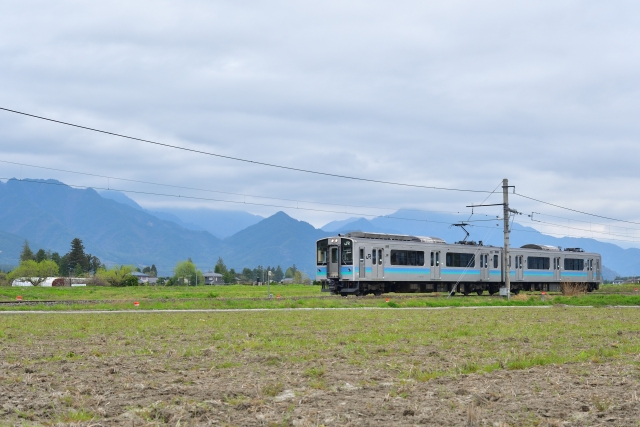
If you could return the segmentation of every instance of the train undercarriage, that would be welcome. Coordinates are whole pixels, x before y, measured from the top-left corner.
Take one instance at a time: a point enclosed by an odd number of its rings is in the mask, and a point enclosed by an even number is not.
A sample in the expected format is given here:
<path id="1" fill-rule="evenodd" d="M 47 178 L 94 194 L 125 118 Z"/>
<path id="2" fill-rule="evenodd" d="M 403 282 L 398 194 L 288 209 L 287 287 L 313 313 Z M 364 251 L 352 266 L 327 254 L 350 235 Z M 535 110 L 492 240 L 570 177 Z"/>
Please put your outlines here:
<path id="1" fill-rule="evenodd" d="M 370 282 L 358 281 L 327 280 L 322 282 L 322 291 L 337 295 L 347 296 L 351 295 L 362 296 L 370 294 L 379 295 L 386 293 L 431 293 L 435 292 L 444 293 L 459 293 L 466 296 L 473 294 L 478 295 L 486 294 L 493 295 L 500 292 L 500 288 L 505 286 L 505 283 L 495 282 L 410 282 L 374 281 Z M 539 283 L 523 282 L 510 282 L 511 293 L 516 295 L 521 291 L 534 291 L 561 292 L 561 282 L 543 282 Z M 583 283 L 587 292 L 591 292 L 599 288 L 599 283 Z"/>

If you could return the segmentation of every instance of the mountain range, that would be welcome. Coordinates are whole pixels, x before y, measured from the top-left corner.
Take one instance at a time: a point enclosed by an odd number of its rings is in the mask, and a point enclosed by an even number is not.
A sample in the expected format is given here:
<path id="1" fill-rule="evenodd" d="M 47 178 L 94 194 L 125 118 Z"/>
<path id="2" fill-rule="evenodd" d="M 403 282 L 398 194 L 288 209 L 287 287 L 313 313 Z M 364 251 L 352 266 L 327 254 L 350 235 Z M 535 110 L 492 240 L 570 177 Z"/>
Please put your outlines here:
<path id="1" fill-rule="evenodd" d="M 468 239 L 482 240 L 485 245 L 502 246 L 502 224 L 494 217 L 483 215 L 466 216 L 441 212 L 429 212 L 404 209 L 389 215 L 369 219 L 356 217 L 328 223 L 320 229 L 279 212 L 266 219 L 246 212 L 203 209 L 177 209 L 147 210 L 122 193 L 75 189 L 55 180 L 10 180 L 0 184 L 0 268 L 16 265 L 24 240 L 28 240 L 33 250 L 42 249 L 66 253 L 73 238 L 78 237 L 83 240 L 87 252 L 97 256 L 106 264 L 134 264 L 140 266 L 155 264 L 160 275 L 171 275 L 173 267 L 178 261 L 190 258 L 203 270 L 212 269 L 220 256 L 228 266 L 237 269 L 267 265 L 287 267 L 293 264 L 308 274 L 313 275 L 315 256 L 315 241 L 323 237 L 355 231 L 394 233 L 441 237 L 451 243 L 465 238 L 465 230 L 455 224 L 465 223 L 471 234 Z M 513 223 L 511 242 L 514 247 L 534 243 L 565 247 L 578 247 L 602 254 L 605 277 L 640 275 L 640 248 L 624 249 L 612 244 L 586 238 L 552 237 L 518 223 Z"/>

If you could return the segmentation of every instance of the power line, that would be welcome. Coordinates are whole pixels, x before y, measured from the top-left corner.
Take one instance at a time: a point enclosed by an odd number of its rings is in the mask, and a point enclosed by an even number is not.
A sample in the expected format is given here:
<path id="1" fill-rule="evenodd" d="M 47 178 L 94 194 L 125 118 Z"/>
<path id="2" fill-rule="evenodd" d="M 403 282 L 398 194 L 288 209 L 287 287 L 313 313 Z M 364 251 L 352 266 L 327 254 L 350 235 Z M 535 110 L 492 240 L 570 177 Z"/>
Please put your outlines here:
<path id="1" fill-rule="evenodd" d="M 6 108 L 0 107 L 1 110 L 29 117 L 90 131 L 151 144 L 164 147 L 231 160 L 258 165 L 305 173 L 352 180 L 382 184 L 418 188 L 461 192 L 484 193 L 489 193 L 488 191 L 428 186 L 379 180 L 336 174 L 286 166 L 257 161 L 210 152 L 188 148 L 141 138 L 126 135 L 62 121 L 19 111 Z"/>
<path id="2" fill-rule="evenodd" d="M 357 205 L 351 205 L 335 203 L 320 202 L 305 200 L 281 198 L 272 197 L 230 192 L 199 188 L 182 186 L 145 181 L 116 177 L 76 171 L 35 165 L 4 160 L 0 160 L 0 163 L 3 163 L 34 168 L 75 174 L 108 179 L 165 187 L 214 193 L 256 198 L 274 200 L 321 205 L 349 207 L 385 210 L 401 210 L 398 208 L 393 208 Z M 404 210 L 408 210 L 420 212 L 435 213 L 440 213 L 461 214 L 461 212 L 445 211 L 437 211 L 409 208 L 401 208 Z M 108 185 L 107 191 L 113 191 Z M 481 214 L 485 216 L 493 216 L 491 215 Z"/>
<path id="3" fill-rule="evenodd" d="M 589 230 L 581 228 L 573 227 L 566 225 L 558 224 L 532 219 L 533 222 L 535 222 L 555 227 L 564 228 L 574 230 L 582 231 L 590 233 L 594 233 L 622 237 L 635 237 L 628 234 L 618 234 L 609 232 L 593 230 L 589 229 Z"/>
<path id="4" fill-rule="evenodd" d="M 245 204 L 257 206 L 272 207 L 310 211 L 329 213 L 336 213 L 365 216 L 366 217 L 373 217 L 421 222 L 444 224 L 450 225 L 450 222 L 436 221 L 424 219 L 406 218 L 387 215 L 377 215 L 355 212 L 334 211 L 328 210 L 299 207 L 239 201 L 232 201 L 228 200 L 170 194 L 121 189 L 110 189 L 116 191 L 127 193 L 151 195 L 156 196 L 177 198 L 228 203 L 237 204 Z M 54 185 L 63 186 L 80 189 L 89 189 L 108 190 L 107 188 L 92 186 L 71 185 L 58 182 L 50 182 L 35 180 L 25 179 L 16 181 L 21 182 L 50 185 Z M 474 220 L 470 222 L 486 222 L 499 221 L 499 219 L 481 220 Z M 12 178 L 0 177 L 0 180 L 6 180 Z M 477 226 L 474 227 L 489 228 L 493 227 Z"/>
<path id="5" fill-rule="evenodd" d="M 514 194 L 527 199 L 558 208 L 578 213 L 590 216 L 596 217 L 613 221 L 627 223 L 631 224 L 640 225 L 640 223 L 636 222 L 618 219 L 590 213 L 570 208 L 548 202 L 544 201 L 517 193 L 514 190 Z"/>
<path id="6" fill-rule="evenodd" d="M 613 227 L 615 229 L 629 231 L 629 230 L 634 231 L 640 231 L 640 229 L 636 228 L 629 227 L 623 226 L 613 226 L 609 224 L 586 221 L 570 218 L 537 212 L 532 212 L 531 215 L 527 215 L 533 220 L 534 215 L 548 217 L 565 220 L 569 222 L 576 222 L 580 223 L 587 224 L 591 227 L 592 226 L 607 227 L 610 231 Z"/>

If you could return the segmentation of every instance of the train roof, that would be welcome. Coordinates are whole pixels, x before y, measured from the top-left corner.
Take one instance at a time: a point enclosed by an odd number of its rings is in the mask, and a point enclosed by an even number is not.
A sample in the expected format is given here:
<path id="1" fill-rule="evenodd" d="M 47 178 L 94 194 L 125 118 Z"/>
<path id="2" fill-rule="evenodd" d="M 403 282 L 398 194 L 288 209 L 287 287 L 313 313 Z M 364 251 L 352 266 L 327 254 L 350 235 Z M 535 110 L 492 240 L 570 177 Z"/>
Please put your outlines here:
<path id="1" fill-rule="evenodd" d="M 375 233 L 365 232 L 350 232 L 345 235 L 345 237 L 359 238 L 366 239 L 386 240 L 401 241 L 411 242 L 434 243 L 440 243 L 445 244 L 446 242 L 442 239 L 436 237 L 422 236 L 403 235 L 397 234 Z"/>
<path id="2" fill-rule="evenodd" d="M 559 251 L 561 250 L 557 247 L 548 245 L 532 244 L 528 244 L 521 246 L 521 248 L 526 249 L 532 249 L 550 251 Z"/>

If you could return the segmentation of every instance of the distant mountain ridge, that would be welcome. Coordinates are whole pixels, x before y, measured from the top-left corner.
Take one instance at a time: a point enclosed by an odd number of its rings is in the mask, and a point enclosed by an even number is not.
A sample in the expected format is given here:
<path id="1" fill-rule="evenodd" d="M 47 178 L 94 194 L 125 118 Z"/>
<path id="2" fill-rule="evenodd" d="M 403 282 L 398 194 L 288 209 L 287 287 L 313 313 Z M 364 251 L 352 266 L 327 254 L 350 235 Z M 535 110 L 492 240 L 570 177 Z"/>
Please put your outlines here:
<path id="1" fill-rule="evenodd" d="M 63 253 L 68 251 L 70 242 L 75 236 L 83 240 L 86 250 L 107 263 L 146 265 L 156 264 L 160 275 L 171 275 L 173 268 L 178 261 L 190 258 L 202 269 L 213 268 L 219 257 L 223 258 L 229 267 L 239 268 L 272 265 L 287 267 L 294 264 L 310 275 L 314 270 L 314 241 L 325 233 L 304 222 L 296 220 L 280 212 L 266 219 L 243 212 L 235 219 L 226 222 L 222 220 L 234 212 L 225 212 L 217 217 L 218 225 L 232 230 L 246 222 L 253 223 L 223 240 L 204 230 L 194 230 L 171 220 L 171 213 L 163 212 L 165 219 L 160 219 L 157 213 L 147 211 L 125 195 L 112 192 L 106 197 L 91 189 L 84 190 L 74 189 L 56 180 L 12 180 L 0 184 L 0 264 L 16 265 L 24 240 L 28 239 L 32 248 L 42 248 Z M 201 210 L 193 215 L 208 215 Z"/>
<path id="2" fill-rule="evenodd" d="M 121 192 L 113 191 L 102 191 L 98 193 L 103 197 L 128 205 L 138 210 L 145 211 L 155 216 L 160 219 L 173 222 L 187 229 L 197 231 L 207 231 L 216 237 L 222 239 L 230 236 L 265 218 L 242 211 L 216 210 L 204 208 L 164 208 L 156 210 L 151 210 L 145 209 L 133 200 Z"/>

